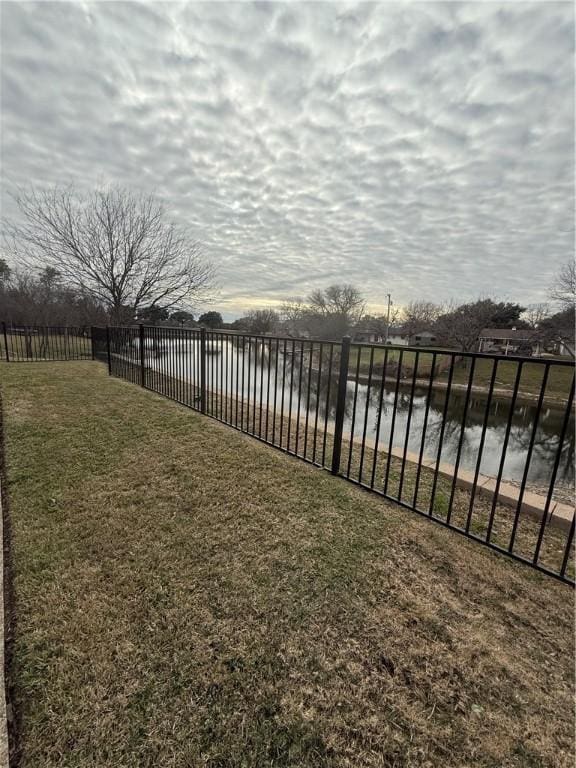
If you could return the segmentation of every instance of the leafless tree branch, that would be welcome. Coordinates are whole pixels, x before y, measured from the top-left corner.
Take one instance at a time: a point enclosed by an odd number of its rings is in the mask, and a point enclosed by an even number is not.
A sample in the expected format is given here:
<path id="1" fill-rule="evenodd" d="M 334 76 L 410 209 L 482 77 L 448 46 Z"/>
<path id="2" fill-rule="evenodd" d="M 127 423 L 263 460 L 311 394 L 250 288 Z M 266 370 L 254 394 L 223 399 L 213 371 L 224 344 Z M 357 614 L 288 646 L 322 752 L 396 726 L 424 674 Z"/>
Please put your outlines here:
<path id="1" fill-rule="evenodd" d="M 58 187 L 45 190 L 21 190 L 14 197 L 20 209 L 21 219 L 4 223 L 4 245 L 15 262 L 35 267 L 54 267 L 67 283 L 106 305 L 115 321 L 132 319 L 141 307 L 163 306 L 167 308 L 189 306 L 207 297 L 214 280 L 214 268 L 204 258 L 199 244 L 191 239 L 188 233 L 167 220 L 163 206 L 148 195 L 135 193 L 120 187 L 111 187 L 82 197 L 71 187 Z"/>

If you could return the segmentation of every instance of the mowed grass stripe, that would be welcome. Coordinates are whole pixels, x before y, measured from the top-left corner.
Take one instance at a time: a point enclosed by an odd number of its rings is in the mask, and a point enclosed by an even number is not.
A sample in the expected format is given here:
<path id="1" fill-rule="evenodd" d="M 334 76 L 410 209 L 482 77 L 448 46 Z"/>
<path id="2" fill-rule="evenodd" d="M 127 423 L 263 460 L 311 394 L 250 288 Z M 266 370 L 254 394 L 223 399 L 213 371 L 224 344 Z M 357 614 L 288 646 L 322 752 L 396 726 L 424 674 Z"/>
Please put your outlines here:
<path id="1" fill-rule="evenodd" d="M 573 671 L 572 594 L 570 589 L 307 465 L 136 386 L 109 377 L 99 363 L 0 365 L 5 410 L 17 623 L 13 675 L 21 718 L 22 766 L 119 767 L 250 766 L 570 766 L 573 724 L 571 700 Z"/>

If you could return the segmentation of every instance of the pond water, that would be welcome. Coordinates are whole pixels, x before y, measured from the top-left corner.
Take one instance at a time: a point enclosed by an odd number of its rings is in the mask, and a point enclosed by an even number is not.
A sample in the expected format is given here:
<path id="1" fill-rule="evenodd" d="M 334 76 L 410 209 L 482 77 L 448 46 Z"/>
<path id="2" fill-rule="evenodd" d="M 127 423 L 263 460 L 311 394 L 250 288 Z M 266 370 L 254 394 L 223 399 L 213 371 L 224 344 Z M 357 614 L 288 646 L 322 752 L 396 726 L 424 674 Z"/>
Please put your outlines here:
<path id="1" fill-rule="evenodd" d="M 304 357 L 277 354 L 269 355 L 260 347 L 243 349 L 222 339 L 215 354 L 207 354 L 206 373 L 207 389 L 235 395 L 238 387 L 239 397 L 272 408 L 275 401 L 278 413 L 283 402 L 283 414 L 305 419 L 307 407 L 313 421 L 318 404 L 319 425 L 323 425 L 327 413 L 329 429 L 333 429 L 335 412 L 337 365 L 331 377 L 327 376 L 328 362 L 324 361 L 324 372 L 319 375 L 318 367 Z M 369 389 L 365 383 L 357 383 L 349 379 L 343 437 L 354 436 L 361 440 L 366 422 L 366 437 L 372 445 L 377 442 L 380 449 L 387 451 L 392 430 L 392 447 L 403 449 L 409 422 L 408 451 L 420 453 L 429 390 L 416 388 L 412 400 L 410 384 L 401 383 L 396 396 L 395 383 L 385 384 L 382 399 L 382 413 L 378 430 L 378 415 L 380 403 L 380 380 Z M 440 461 L 454 465 L 460 439 L 462 443 L 460 468 L 475 471 L 488 399 L 482 394 L 473 394 L 469 401 L 463 430 L 465 391 L 451 391 L 444 423 L 445 389 L 433 389 L 431 395 L 424 441 L 424 457 L 436 460 L 443 422 L 444 431 Z M 564 409 L 544 406 L 539 419 L 528 477 L 530 484 L 543 485 L 549 483 L 564 418 Z M 512 415 L 510 434 L 502 478 L 520 483 L 523 475 L 536 412 L 536 405 L 518 402 Z M 495 477 L 498 473 L 510 410 L 509 397 L 493 398 L 490 405 L 480 467 L 481 474 Z M 179 377 L 198 384 L 198 351 L 175 341 L 148 355 L 147 365 L 160 371 L 170 370 Z M 556 485 L 571 485 L 574 481 L 574 418 L 573 414 L 563 444 Z"/>

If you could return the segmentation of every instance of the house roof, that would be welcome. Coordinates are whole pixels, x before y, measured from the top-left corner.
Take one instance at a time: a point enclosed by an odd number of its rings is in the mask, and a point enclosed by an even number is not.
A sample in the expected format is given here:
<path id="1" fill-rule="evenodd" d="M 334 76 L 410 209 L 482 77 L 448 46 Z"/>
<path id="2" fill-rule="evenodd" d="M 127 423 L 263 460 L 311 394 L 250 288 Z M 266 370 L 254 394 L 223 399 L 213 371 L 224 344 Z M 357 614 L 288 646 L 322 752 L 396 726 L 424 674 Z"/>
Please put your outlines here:
<path id="1" fill-rule="evenodd" d="M 484 328 L 480 334 L 480 338 L 508 340 L 524 340 L 531 341 L 537 333 L 534 330 L 528 329 L 519 329 L 507 328 L 503 329 L 493 328 Z"/>

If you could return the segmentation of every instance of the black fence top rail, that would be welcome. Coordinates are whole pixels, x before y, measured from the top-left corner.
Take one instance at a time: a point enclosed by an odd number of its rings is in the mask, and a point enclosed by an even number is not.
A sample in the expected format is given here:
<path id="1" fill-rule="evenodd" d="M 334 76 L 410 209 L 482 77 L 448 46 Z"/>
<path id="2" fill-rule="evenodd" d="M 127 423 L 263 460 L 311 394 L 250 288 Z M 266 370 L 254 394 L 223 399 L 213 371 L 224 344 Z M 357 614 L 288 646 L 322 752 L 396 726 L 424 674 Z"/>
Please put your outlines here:
<path id="1" fill-rule="evenodd" d="M 481 352 L 466 351 L 450 348 L 431 346 L 418 346 L 398 345 L 359 341 L 354 341 L 352 336 L 347 336 L 350 340 L 351 347 L 358 347 L 409 352 L 424 354 L 449 355 L 460 357 L 505 361 L 555 365 L 567 367 L 576 365 L 576 359 L 563 359 L 556 357 L 547 357 L 512 355 L 500 355 Z M 283 335 L 269 334 L 262 334 L 226 329 L 215 329 L 206 327 L 190 328 L 179 326 L 157 326 L 142 324 L 127 326 L 109 326 L 113 328 L 131 328 L 137 330 L 141 325 L 146 329 L 177 331 L 185 333 L 202 333 L 228 335 L 255 339 L 283 341 L 322 344 L 338 344 L 342 343 L 342 337 L 334 338 L 323 338 Z"/>

